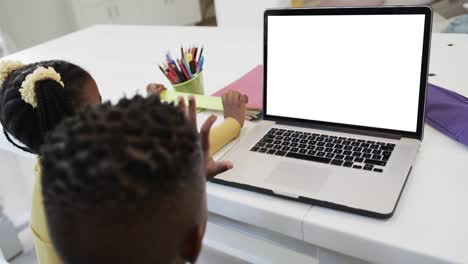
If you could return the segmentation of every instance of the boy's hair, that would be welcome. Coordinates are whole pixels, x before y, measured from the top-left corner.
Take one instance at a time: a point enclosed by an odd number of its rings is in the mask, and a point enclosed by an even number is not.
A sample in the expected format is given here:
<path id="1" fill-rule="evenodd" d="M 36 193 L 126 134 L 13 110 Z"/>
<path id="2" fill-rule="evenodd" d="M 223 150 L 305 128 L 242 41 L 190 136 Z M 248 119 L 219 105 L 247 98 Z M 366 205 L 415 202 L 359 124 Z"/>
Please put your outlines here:
<path id="1" fill-rule="evenodd" d="M 41 144 L 42 144 L 46 133 L 54 128 L 64 118 L 73 114 L 80 104 L 83 82 L 90 77 L 89 73 L 77 65 L 65 61 L 57 60 L 52 60 L 29 64 L 15 70 L 9 74 L 3 83 L 0 88 L 0 120 L 4 130 L 4 134 L 11 143 L 25 151 L 30 152 L 37 153 Z M 38 106 L 34 108 L 23 100 L 19 91 L 25 78 L 40 66 L 48 68 L 53 67 L 59 73 L 64 84 L 63 89 L 58 82 L 51 80 L 37 81 L 35 88 Z M 22 147 L 13 142 L 7 133 L 12 135 L 27 147 Z"/>
<path id="2" fill-rule="evenodd" d="M 197 189 L 194 183 L 197 175 L 203 178 L 202 154 L 196 130 L 179 108 L 169 104 L 161 103 L 159 97 L 153 96 L 146 98 L 137 95 L 131 99 L 121 99 L 114 107 L 109 102 L 93 108 L 89 108 L 66 120 L 47 136 L 41 151 L 42 181 L 42 190 L 46 215 L 52 242 L 65 263 L 153 263 L 164 260 L 166 252 L 162 249 L 178 239 L 174 233 L 170 241 L 164 241 L 164 229 L 170 229 L 171 222 L 186 221 L 185 211 L 191 211 L 183 207 L 184 200 L 197 199 L 189 193 Z"/>

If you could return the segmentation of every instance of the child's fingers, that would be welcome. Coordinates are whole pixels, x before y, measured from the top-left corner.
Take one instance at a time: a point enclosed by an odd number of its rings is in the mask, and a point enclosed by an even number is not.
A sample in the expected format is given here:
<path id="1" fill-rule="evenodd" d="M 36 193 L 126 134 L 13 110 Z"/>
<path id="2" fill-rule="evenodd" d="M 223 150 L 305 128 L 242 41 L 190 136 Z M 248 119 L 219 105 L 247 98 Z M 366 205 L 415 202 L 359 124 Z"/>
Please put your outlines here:
<path id="1" fill-rule="evenodd" d="M 204 123 L 201 128 L 200 133 L 202 148 L 205 154 L 209 153 L 210 149 L 209 136 L 210 130 L 217 118 L 217 116 L 213 115 L 211 115 Z"/>
<path id="2" fill-rule="evenodd" d="M 248 99 L 249 99 L 247 95 L 243 94 L 245 95 L 241 95 L 243 96 L 241 97 L 243 102 L 246 103 L 248 103 Z"/>
<path id="3" fill-rule="evenodd" d="M 211 168 L 209 168 L 209 170 L 207 173 L 208 180 L 215 177 L 215 176 L 233 168 L 233 166 L 232 162 L 228 161 L 217 161 L 219 162 L 215 162 L 213 167 Z"/>
<path id="4" fill-rule="evenodd" d="M 191 95 L 190 97 L 189 95 L 189 118 L 191 122 L 192 122 L 195 127 L 197 127 L 197 115 L 196 104 L 195 97 Z"/>
<path id="5" fill-rule="evenodd" d="M 181 96 L 179 96 L 178 99 L 178 104 L 181 109 L 184 113 L 185 115 L 187 112 L 185 101 L 183 97 Z"/>

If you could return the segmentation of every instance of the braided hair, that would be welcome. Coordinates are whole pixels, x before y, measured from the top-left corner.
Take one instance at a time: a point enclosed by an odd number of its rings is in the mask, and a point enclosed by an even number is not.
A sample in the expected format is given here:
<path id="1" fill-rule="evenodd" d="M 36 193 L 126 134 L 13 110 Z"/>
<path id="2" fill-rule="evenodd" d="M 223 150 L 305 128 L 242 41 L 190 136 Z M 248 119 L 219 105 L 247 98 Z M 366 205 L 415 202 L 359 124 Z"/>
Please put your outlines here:
<path id="1" fill-rule="evenodd" d="M 89 73 L 77 65 L 65 61 L 57 60 L 34 63 L 24 66 L 11 72 L 4 81 L 0 89 L 0 118 L 6 138 L 15 146 L 25 151 L 32 153 L 38 153 L 39 149 L 43 142 L 46 133 L 54 128 L 60 121 L 66 117 L 74 114 L 80 105 L 84 82 L 90 77 Z M 21 96 L 20 89 L 25 78 L 40 66 L 45 67 L 52 67 L 59 73 L 64 84 L 64 88 L 57 82 L 52 80 L 37 81 L 34 88 L 38 107 L 34 108 L 23 100 Z M 17 145 L 10 137 L 9 134 L 13 135 L 16 139 L 20 141 L 24 146 Z"/>

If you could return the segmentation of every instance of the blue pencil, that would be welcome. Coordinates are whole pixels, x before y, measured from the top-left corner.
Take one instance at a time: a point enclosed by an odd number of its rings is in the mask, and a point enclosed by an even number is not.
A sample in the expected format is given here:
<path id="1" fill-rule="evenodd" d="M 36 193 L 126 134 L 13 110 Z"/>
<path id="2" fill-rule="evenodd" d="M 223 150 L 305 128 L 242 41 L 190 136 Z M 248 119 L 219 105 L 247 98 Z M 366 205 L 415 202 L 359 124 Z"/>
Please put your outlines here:
<path id="1" fill-rule="evenodd" d="M 197 71 L 198 73 L 202 71 L 203 69 L 204 60 L 204 56 L 200 57 Z"/>

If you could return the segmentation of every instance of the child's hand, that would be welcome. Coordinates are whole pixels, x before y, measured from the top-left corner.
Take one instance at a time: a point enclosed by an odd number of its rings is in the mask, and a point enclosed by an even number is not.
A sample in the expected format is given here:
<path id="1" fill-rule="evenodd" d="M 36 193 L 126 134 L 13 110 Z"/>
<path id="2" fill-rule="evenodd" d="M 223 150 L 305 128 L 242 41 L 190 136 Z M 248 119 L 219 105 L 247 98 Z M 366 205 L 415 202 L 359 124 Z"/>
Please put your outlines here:
<path id="1" fill-rule="evenodd" d="M 165 86 L 161 84 L 153 83 L 151 83 L 146 86 L 147 95 L 158 95 L 158 96 L 163 92 L 161 91 L 167 90 Z"/>
<path id="2" fill-rule="evenodd" d="M 213 178 L 217 175 L 228 170 L 233 168 L 233 164 L 228 161 L 215 161 L 212 156 L 210 152 L 210 147 L 209 136 L 210 130 L 216 119 L 216 115 L 211 115 L 205 122 L 202 127 L 199 134 L 204 157 L 206 178 L 209 180 Z M 197 120 L 196 116 L 197 114 L 195 98 L 193 96 L 189 96 L 189 108 L 188 112 L 183 96 L 178 98 L 178 103 L 181 108 L 187 115 L 188 120 L 192 123 L 195 128 L 197 128 Z"/>
<path id="3" fill-rule="evenodd" d="M 230 91 L 228 92 L 222 96 L 222 100 L 224 111 L 224 118 L 231 117 L 238 121 L 242 128 L 245 118 L 245 113 L 246 105 L 248 102 L 248 96 L 240 93 L 236 91 Z"/>

